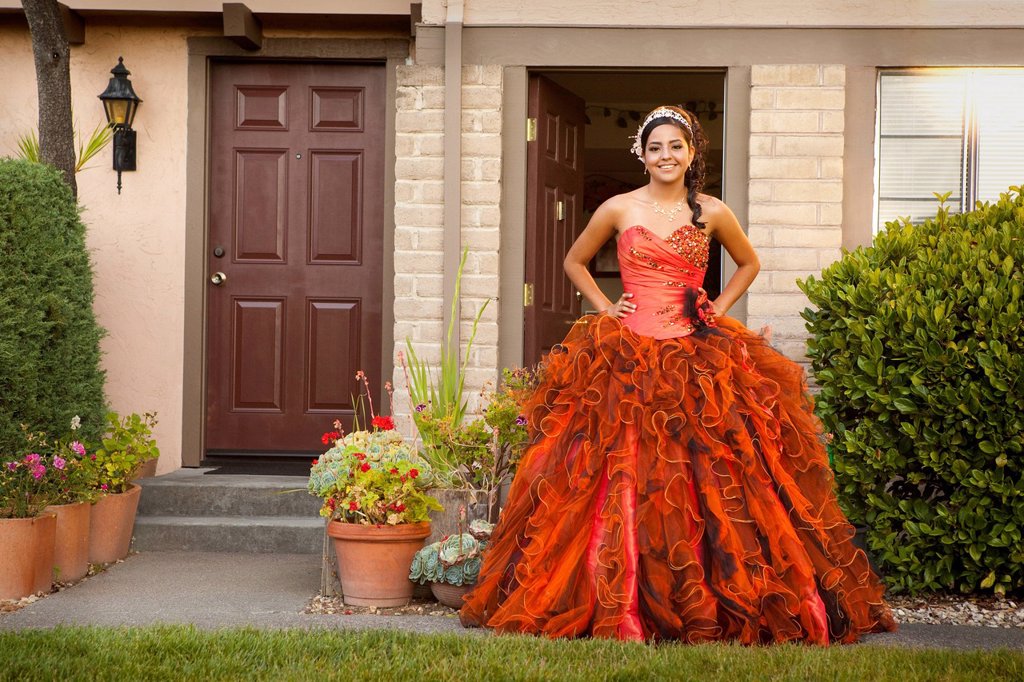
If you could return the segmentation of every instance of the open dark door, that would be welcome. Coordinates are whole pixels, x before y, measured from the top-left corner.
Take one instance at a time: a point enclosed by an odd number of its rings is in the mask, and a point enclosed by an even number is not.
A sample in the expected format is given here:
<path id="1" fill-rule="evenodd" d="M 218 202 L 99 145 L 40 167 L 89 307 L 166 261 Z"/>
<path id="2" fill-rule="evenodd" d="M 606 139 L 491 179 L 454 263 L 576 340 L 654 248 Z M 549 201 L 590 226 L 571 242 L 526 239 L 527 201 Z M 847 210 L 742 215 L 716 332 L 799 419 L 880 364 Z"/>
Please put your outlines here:
<path id="1" fill-rule="evenodd" d="M 562 263 L 568 249 L 584 227 L 581 223 L 583 192 L 583 160 L 585 117 L 585 101 L 541 75 L 532 75 L 529 84 L 529 116 L 536 131 L 528 145 L 527 213 L 525 263 L 526 290 L 524 314 L 524 365 L 534 365 L 550 347 L 560 342 L 581 312 L 581 302 L 574 287 L 564 273 Z"/>

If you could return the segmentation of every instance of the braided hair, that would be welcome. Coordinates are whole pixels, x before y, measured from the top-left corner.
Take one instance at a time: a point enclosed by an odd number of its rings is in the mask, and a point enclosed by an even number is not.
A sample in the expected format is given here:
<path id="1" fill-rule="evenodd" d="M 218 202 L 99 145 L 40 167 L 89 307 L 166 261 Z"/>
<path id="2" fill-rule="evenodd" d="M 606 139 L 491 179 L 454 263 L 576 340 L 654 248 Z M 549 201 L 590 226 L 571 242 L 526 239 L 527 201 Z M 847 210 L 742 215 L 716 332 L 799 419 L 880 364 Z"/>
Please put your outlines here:
<path id="1" fill-rule="evenodd" d="M 684 184 L 687 189 L 687 203 L 693 214 L 692 221 L 696 227 L 704 228 L 704 224 L 700 221 L 701 207 L 697 200 L 699 193 L 703 190 L 706 168 L 705 153 L 708 145 L 708 141 L 699 123 L 697 116 L 679 106 L 665 105 L 656 108 L 671 109 L 686 118 L 690 125 L 690 130 L 674 119 L 666 116 L 654 118 L 643 128 L 640 137 L 641 149 L 645 148 L 651 132 L 660 125 L 668 124 L 673 125 L 681 130 L 689 146 L 695 150 L 694 157 L 684 175 Z"/>

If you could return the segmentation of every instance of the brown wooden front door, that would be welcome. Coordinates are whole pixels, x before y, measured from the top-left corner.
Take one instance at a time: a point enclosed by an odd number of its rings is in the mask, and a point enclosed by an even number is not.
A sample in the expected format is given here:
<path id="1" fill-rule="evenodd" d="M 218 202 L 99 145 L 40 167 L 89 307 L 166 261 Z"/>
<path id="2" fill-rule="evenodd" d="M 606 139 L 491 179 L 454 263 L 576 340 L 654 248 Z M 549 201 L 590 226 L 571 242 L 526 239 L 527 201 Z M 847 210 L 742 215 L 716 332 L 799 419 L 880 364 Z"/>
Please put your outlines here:
<path id="1" fill-rule="evenodd" d="M 582 99 L 543 76 L 531 75 L 529 86 L 529 117 L 536 120 L 536 139 L 528 144 L 528 183 L 525 270 L 526 284 L 533 287 L 533 303 L 525 307 L 524 332 L 524 362 L 527 366 L 537 363 L 543 353 L 562 340 L 581 312 L 581 302 L 574 287 L 564 273 L 562 265 L 566 253 L 583 228 L 581 217 L 583 194 L 583 161 L 585 118 L 585 104 Z"/>
<path id="2" fill-rule="evenodd" d="M 320 437 L 336 417 L 351 422 L 356 371 L 363 368 L 378 384 L 381 380 L 385 71 L 383 66 L 299 63 L 213 63 L 210 87 L 209 200 L 206 453 L 211 454 L 272 454 L 307 453 L 321 449 Z"/>

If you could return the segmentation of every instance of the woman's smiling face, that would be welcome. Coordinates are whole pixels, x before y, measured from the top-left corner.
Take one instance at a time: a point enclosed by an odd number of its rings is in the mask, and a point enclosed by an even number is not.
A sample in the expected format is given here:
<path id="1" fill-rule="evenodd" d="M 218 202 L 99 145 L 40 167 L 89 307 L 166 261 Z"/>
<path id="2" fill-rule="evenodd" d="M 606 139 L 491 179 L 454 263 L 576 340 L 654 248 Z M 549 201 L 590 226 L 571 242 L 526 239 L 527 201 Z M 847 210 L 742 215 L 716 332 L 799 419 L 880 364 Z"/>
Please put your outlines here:
<path id="1" fill-rule="evenodd" d="M 652 178 L 656 178 L 664 182 L 671 182 L 682 178 L 690 164 L 693 158 L 695 150 L 687 143 L 683 130 L 675 125 L 665 123 L 652 130 L 647 140 L 644 151 L 644 162 Z"/>

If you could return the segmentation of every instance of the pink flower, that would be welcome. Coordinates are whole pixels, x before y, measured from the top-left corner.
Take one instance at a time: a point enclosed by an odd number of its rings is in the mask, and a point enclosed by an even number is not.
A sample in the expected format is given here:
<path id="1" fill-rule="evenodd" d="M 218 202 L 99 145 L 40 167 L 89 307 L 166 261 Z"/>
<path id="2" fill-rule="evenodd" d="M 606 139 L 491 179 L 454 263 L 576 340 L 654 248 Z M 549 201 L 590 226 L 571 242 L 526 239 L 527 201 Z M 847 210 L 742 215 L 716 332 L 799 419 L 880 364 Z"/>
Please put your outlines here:
<path id="1" fill-rule="evenodd" d="M 78 441 L 71 442 L 71 448 L 77 455 L 82 456 L 86 455 L 86 450 L 84 446 Z"/>
<path id="2" fill-rule="evenodd" d="M 31 453 L 33 454 L 26 455 L 23 461 L 27 464 L 38 464 L 41 458 L 39 454 L 35 453 Z"/>
<path id="3" fill-rule="evenodd" d="M 53 459 L 53 466 L 59 470 L 63 470 L 66 464 L 66 460 L 60 457 L 55 455 Z"/>
<path id="4" fill-rule="evenodd" d="M 6 465 L 8 470 L 12 472 L 16 470 L 19 464 L 15 461 L 9 461 Z"/>
<path id="5" fill-rule="evenodd" d="M 34 479 L 39 480 L 44 475 L 46 471 L 46 467 L 40 464 L 35 464 L 32 468 L 31 473 Z"/>
<path id="6" fill-rule="evenodd" d="M 100 485 L 100 489 L 103 491 L 107 491 L 108 489 L 108 485 L 104 483 Z"/>

